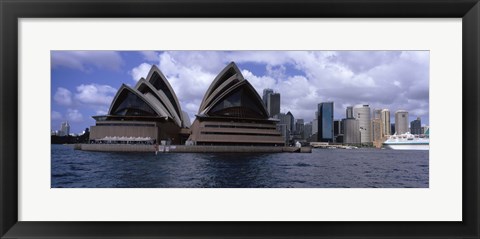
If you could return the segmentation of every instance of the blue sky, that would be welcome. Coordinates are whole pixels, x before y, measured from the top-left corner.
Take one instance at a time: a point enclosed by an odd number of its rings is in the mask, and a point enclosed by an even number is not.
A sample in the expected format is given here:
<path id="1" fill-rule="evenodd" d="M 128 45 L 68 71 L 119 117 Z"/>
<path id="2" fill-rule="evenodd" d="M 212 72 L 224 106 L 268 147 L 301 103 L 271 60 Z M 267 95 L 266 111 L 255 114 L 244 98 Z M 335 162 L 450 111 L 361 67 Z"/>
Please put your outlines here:
<path id="1" fill-rule="evenodd" d="M 178 97 L 183 111 L 187 112 L 193 122 L 204 93 L 217 74 L 231 61 L 235 61 L 245 77 L 255 88 L 261 97 L 264 88 L 270 88 L 281 94 L 281 112 L 291 111 L 295 118 L 303 118 L 307 123 L 313 119 L 318 103 L 333 100 L 335 119 L 345 118 L 345 108 L 350 105 L 369 104 L 371 108 L 390 108 L 393 124 L 395 111 L 400 109 L 409 111 L 410 122 L 420 116 L 424 125 L 429 123 L 429 51 L 423 51 L 51 51 L 51 126 L 52 130 L 58 130 L 62 121 L 70 122 L 72 133 L 79 133 L 96 123 L 91 116 L 106 114 L 113 98 L 122 83 L 132 86 L 142 77 L 146 76 L 152 64 L 157 65 L 167 78 Z"/>

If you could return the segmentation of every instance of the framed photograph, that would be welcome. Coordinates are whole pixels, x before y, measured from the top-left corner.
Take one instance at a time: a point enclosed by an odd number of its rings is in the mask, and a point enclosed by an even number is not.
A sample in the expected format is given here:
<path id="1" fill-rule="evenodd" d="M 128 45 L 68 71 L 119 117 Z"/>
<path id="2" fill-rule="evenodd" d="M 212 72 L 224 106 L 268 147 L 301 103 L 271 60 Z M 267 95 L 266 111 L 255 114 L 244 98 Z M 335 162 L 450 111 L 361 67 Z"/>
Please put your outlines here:
<path id="1" fill-rule="evenodd" d="M 254 2 L 216 1 L 38 1 L 1 1 L 1 121 L 0 238 L 169 238 L 194 237 L 243 238 L 320 237 L 479 238 L 478 84 L 480 8 L 478 1 L 357 1 L 260 1 Z"/>

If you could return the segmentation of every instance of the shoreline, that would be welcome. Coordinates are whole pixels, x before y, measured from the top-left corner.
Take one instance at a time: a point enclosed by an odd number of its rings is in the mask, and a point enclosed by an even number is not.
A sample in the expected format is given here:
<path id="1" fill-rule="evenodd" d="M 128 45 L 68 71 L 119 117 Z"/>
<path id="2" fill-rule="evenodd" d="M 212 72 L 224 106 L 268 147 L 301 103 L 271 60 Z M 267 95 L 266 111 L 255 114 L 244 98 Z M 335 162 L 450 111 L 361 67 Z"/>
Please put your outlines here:
<path id="1" fill-rule="evenodd" d="M 192 146 L 178 145 L 171 145 L 165 146 L 159 145 L 157 151 L 154 145 L 139 145 L 117 144 L 74 144 L 74 149 L 78 150 L 104 152 L 141 152 L 164 153 L 311 153 L 313 148 L 309 146 L 305 147 L 265 146 L 220 146 L 196 145 Z"/>

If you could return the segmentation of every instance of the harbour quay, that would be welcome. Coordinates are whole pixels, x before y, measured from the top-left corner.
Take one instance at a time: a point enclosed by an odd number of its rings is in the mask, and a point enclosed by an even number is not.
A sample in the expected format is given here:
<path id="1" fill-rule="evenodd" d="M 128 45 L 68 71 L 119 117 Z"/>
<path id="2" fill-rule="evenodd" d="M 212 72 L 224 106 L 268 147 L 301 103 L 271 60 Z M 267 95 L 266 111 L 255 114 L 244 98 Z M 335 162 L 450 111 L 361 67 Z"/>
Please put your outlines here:
<path id="1" fill-rule="evenodd" d="M 79 150 L 105 152 L 130 152 L 175 153 L 282 153 L 286 152 L 291 153 L 311 153 L 313 149 L 309 146 L 303 147 L 281 146 L 232 146 L 210 145 L 161 145 L 157 146 L 153 145 L 129 144 L 75 144 L 74 149 Z"/>

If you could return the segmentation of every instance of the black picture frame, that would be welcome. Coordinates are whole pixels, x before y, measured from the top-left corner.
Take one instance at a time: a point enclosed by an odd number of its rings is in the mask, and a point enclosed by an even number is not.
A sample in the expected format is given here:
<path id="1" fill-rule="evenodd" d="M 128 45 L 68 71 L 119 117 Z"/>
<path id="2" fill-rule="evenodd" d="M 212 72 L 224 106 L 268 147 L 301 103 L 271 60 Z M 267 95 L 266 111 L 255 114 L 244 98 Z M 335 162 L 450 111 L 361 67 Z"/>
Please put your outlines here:
<path id="1" fill-rule="evenodd" d="M 70 0 L 0 0 L 1 27 L 0 32 L 1 43 L 0 116 L 0 234 L 1 238 L 183 238 L 189 237 L 206 238 L 354 238 L 479 238 L 479 159 L 478 155 L 479 117 L 480 19 L 480 5 L 478 0 L 371 0 L 364 1 L 352 0 L 258 0 L 145 0 L 141 1 L 129 0 L 114 1 Z M 186 17 L 213 17 L 217 18 L 230 17 L 248 18 L 252 17 L 269 18 L 285 17 L 290 18 L 350 18 L 354 17 L 391 18 L 462 18 L 462 58 L 463 62 L 462 97 L 463 122 L 462 135 L 463 148 L 462 209 L 463 220 L 459 222 L 44 222 L 18 221 L 18 135 L 18 81 L 18 18 L 77 18 Z"/>

